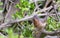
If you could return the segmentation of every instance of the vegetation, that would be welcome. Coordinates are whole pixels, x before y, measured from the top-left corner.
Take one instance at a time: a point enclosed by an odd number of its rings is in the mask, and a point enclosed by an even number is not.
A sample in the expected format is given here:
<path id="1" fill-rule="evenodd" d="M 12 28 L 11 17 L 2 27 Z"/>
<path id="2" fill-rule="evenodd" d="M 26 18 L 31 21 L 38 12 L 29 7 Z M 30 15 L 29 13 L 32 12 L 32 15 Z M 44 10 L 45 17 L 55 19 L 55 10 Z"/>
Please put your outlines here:
<path id="1" fill-rule="evenodd" d="M 60 6 L 59 3 L 60 3 L 60 0 L 57 0 L 57 1 L 53 0 L 53 2 L 51 2 L 52 3 L 52 5 L 50 3 L 49 6 L 47 6 L 46 8 L 44 8 L 45 7 L 46 3 L 49 3 L 46 0 L 45 1 L 43 0 L 42 2 L 41 0 L 8 0 L 7 1 L 5 0 L 5 1 L 4 0 L 3 1 L 2 0 L 0 1 L 0 17 L 1 19 L 0 19 L 0 29 L 1 31 L 4 31 L 4 33 L 3 32 L 1 32 L 0 38 L 36 38 L 34 37 L 34 31 L 36 33 L 35 30 L 37 30 L 37 29 L 35 29 L 36 28 L 33 22 L 33 17 L 34 17 L 34 15 L 36 15 L 40 17 L 40 20 L 42 18 L 43 20 L 45 20 L 46 23 L 46 26 L 44 28 L 47 31 L 47 33 L 44 32 L 44 34 L 41 35 L 42 38 L 44 38 L 47 34 L 48 33 L 48 35 L 55 35 L 59 37 L 60 36 L 59 33 L 60 33 L 60 13 L 59 12 L 60 12 L 60 7 L 59 7 Z M 47 18 L 46 20 L 44 19 L 45 16 Z M 5 32 L 8 34 L 4 35 L 5 34 Z M 59 31 L 58 34 L 57 31 Z M 46 14 L 46 12 L 48 13 Z M 44 24 L 43 22 L 42 24 Z M 55 33 L 57 33 L 56 35 Z M 44 35 L 45 33 L 46 35 Z M 42 37 L 43 35 L 44 37 Z M 54 4 L 53 4 L 54 1 Z M 53 6 L 55 6 L 53 7 Z M 51 7 L 49 8 L 49 7 Z M 16 10 L 18 10 L 16 11 Z M 38 33 L 38 31 L 37 32 Z M 50 32 L 52 32 L 50 33 Z M 5 2 L 6 2 L 6 3 Z M 52 7 L 51 6 L 52 6 Z M 48 9 L 47 9 L 48 8 Z M 51 9 L 50 9 L 51 8 Z M 46 10 L 45 9 L 46 9 Z M 48 14 L 48 15 L 47 14 Z M 49 33 L 48 32 L 49 32 Z M 51 34 L 52 33 L 52 34 Z M 58 36 L 59 35 L 59 36 Z M 38 37 L 37 38 L 38 38 Z"/>

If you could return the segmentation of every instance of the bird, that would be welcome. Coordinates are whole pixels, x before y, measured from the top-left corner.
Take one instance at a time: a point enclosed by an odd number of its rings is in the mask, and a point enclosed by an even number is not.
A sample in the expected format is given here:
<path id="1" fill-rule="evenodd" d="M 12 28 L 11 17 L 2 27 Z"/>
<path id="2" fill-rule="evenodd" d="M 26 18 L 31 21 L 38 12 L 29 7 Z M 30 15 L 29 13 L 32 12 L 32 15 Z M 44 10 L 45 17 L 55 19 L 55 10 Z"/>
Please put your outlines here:
<path id="1" fill-rule="evenodd" d="M 46 25 L 46 23 L 41 21 L 39 17 L 36 15 L 34 15 L 33 20 L 34 27 L 37 29 L 34 29 L 33 34 L 34 34 L 34 38 L 40 38 L 42 31 L 45 27 Z"/>
<path id="2" fill-rule="evenodd" d="M 41 29 L 45 27 L 46 26 L 46 22 L 42 22 L 38 16 L 36 15 L 34 15 L 33 19 L 33 23 L 36 28 Z"/>

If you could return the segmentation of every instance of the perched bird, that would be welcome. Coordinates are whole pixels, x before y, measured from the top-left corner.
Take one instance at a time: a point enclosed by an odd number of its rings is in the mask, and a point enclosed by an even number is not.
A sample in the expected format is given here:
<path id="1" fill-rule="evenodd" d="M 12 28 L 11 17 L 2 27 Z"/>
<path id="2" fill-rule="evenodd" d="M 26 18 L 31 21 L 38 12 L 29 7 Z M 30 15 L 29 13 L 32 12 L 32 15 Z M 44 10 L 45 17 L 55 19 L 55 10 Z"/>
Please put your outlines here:
<path id="1" fill-rule="evenodd" d="M 36 29 L 34 29 L 33 35 L 34 33 L 34 38 L 40 38 L 42 30 L 43 30 L 46 25 L 46 23 L 41 21 L 39 17 L 36 15 L 33 17 L 33 23 Z"/>
<path id="2" fill-rule="evenodd" d="M 39 17 L 36 15 L 33 17 L 33 23 L 35 27 L 41 29 L 45 27 L 46 25 L 46 23 L 41 21 Z"/>

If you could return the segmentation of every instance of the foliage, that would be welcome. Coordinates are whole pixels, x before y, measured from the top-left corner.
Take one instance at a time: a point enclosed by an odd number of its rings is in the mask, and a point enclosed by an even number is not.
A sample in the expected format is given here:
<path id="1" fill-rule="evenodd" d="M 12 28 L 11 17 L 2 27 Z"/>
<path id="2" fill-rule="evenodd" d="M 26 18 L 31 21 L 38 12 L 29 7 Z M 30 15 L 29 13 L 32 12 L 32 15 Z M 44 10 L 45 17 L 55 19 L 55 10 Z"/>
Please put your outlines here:
<path id="1" fill-rule="evenodd" d="M 53 18 L 49 17 L 47 21 L 47 23 L 48 23 L 46 28 L 48 31 L 52 31 L 56 30 L 60 28 L 60 22 L 56 22 Z"/>
<path id="2" fill-rule="evenodd" d="M 20 3 L 15 6 L 21 10 L 18 12 L 15 13 L 17 14 L 14 14 L 13 18 L 18 18 L 16 17 L 20 18 L 23 18 L 25 13 L 29 14 L 28 15 L 32 14 L 33 10 L 35 6 L 34 3 L 29 3 L 29 1 L 27 0 L 20 0 Z"/>
<path id="3" fill-rule="evenodd" d="M 23 14 L 27 13 L 27 15 L 31 15 L 35 7 L 35 4 L 34 3 L 30 3 L 29 0 L 20 0 L 20 3 L 19 4 L 15 4 L 17 5 L 14 7 L 19 8 L 19 12 L 18 10 L 12 17 L 15 19 L 18 18 L 19 19 L 24 18 L 25 15 Z M 31 24 L 27 21 L 22 22 L 20 23 L 21 27 L 22 28 L 18 28 L 21 29 L 21 33 L 20 38 L 28 37 L 29 38 L 33 38 L 32 32 L 34 28 L 33 24 Z M 56 30 L 60 28 L 60 22 L 56 22 L 53 18 L 49 17 L 47 21 L 47 25 L 46 30 L 51 31 L 52 31 Z M 19 35 L 14 33 L 13 28 L 8 28 L 9 29 L 6 29 L 7 34 L 8 32 L 8 38 L 18 38 Z M 3 38 L 3 36 L 0 36 L 0 38 Z M 1 3 L 0 3 L 1 6 L 3 4 Z M 14 23 L 13 27 L 15 25 Z M 17 24 L 16 26 L 18 26 Z M 39 3 L 40 3 L 40 2 L 39 1 Z M 41 1 L 41 3 L 42 3 L 42 2 Z M 59 9 L 60 11 L 60 8 Z M 14 28 L 14 30 L 15 30 L 15 29 Z M 16 31 L 17 31 L 17 30 L 16 29 Z M 60 1 L 60 0 L 59 0 L 59 1 Z"/>

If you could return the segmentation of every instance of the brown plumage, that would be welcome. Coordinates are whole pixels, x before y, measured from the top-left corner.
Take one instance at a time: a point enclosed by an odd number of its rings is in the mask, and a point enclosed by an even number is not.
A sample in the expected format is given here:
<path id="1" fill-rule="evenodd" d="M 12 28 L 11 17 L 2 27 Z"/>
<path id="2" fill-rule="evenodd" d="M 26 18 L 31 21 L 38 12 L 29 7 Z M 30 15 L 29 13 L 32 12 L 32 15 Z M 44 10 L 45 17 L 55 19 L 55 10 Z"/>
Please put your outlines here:
<path id="1" fill-rule="evenodd" d="M 42 22 L 38 16 L 36 14 L 33 18 L 33 23 L 36 29 L 35 30 L 34 34 L 34 38 L 40 38 L 41 33 L 44 28 L 46 24 L 47 23 Z"/>
<path id="2" fill-rule="evenodd" d="M 35 27 L 41 29 L 45 27 L 46 23 L 42 22 L 38 16 L 36 14 L 33 18 L 33 22 Z"/>

